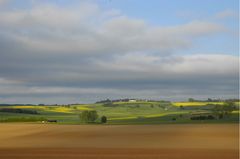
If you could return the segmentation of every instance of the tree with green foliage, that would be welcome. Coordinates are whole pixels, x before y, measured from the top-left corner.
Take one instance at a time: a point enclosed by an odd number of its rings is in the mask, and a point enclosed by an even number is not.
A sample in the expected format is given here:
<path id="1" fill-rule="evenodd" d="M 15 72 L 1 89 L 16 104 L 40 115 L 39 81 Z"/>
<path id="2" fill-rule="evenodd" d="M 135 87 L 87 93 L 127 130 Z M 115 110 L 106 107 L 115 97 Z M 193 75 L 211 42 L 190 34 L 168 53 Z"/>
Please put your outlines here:
<path id="1" fill-rule="evenodd" d="M 213 108 L 215 109 L 213 110 L 220 120 L 221 119 L 225 117 L 229 117 L 229 116 L 233 110 L 237 109 L 235 103 L 233 102 L 226 102 L 222 105 L 217 105 Z"/>
<path id="2" fill-rule="evenodd" d="M 97 111 L 93 110 L 90 111 L 86 110 L 84 112 L 83 110 L 79 116 L 81 121 L 89 123 L 90 122 L 95 122 L 98 117 Z"/>
<path id="3" fill-rule="evenodd" d="M 181 105 L 180 108 L 182 110 L 186 109 Z"/>
<path id="4" fill-rule="evenodd" d="M 194 102 L 196 100 L 192 98 L 189 98 L 188 101 L 190 102 Z"/>
<path id="5" fill-rule="evenodd" d="M 102 116 L 101 119 L 101 123 L 106 123 L 107 121 L 107 117 L 106 116 Z"/>
<path id="6" fill-rule="evenodd" d="M 212 102 L 213 100 L 210 98 L 207 99 L 208 102 Z"/>

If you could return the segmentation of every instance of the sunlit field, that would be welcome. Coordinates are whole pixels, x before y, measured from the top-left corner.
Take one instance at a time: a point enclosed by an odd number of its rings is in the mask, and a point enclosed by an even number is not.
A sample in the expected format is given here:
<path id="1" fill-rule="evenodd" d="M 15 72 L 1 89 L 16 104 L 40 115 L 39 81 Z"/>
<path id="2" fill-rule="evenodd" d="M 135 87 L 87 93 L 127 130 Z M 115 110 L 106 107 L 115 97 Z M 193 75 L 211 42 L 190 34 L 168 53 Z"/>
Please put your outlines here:
<path id="1" fill-rule="evenodd" d="M 3 122 L 17 121 L 21 122 L 21 120 L 26 121 L 35 121 L 39 120 L 40 123 L 43 120 L 57 120 L 59 124 L 83 124 L 80 119 L 79 116 L 82 112 L 87 110 L 89 111 L 94 110 L 98 113 L 98 117 L 106 116 L 108 121 L 106 124 L 146 124 L 169 123 L 215 123 L 238 122 L 239 106 L 238 102 L 235 103 L 235 110 L 231 111 L 228 116 L 219 120 L 216 119 L 212 120 L 204 120 L 200 121 L 196 120 L 194 121 L 190 120 L 192 114 L 211 114 L 216 117 L 216 109 L 224 105 L 224 102 L 172 102 L 152 102 L 138 101 L 136 102 L 114 102 L 110 104 L 99 103 L 95 104 L 57 105 L 47 105 L 41 106 L 35 105 L 31 105 L 1 106 L 1 109 L 5 108 L 27 110 L 34 111 L 35 114 L 24 113 L 20 113 L 0 112 L 0 121 Z M 95 120 L 98 124 L 99 119 Z"/>
<path id="2" fill-rule="evenodd" d="M 85 159 L 124 159 L 157 159 L 162 158 L 175 159 L 179 158 L 184 159 L 238 159 L 238 124 L 184 124 L 174 125 L 170 124 L 156 125 L 83 125 L 56 125 L 34 124 L 11 124 L 0 124 L 0 158 L 5 159 L 14 159 L 18 158 L 25 159 L 38 159 L 42 158 L 47 159 L 74 159 L 78 158 Z"/>
<path id="3" fill-rule="evenodd" d="M 211 104 L 221 105 L 225 103 L 222 102 L 173 102 L 173 105 L 176 106 L 202 106 L 206 105 Z"/>

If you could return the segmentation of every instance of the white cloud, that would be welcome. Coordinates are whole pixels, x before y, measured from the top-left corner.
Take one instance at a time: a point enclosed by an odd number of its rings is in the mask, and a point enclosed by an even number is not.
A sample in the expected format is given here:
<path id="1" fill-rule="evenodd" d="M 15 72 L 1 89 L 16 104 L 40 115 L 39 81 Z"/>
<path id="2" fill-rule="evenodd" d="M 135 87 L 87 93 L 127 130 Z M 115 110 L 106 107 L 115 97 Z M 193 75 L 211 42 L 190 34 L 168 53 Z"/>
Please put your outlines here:
<path id="1" fill-rule="evenodd" d="M 0 6 L 3 5 L 7 4 L 10 0 L 0 0 Z"/>
<path id="2" fill-rule="evenodd" d="M 60 52 L 76 52 L 80 54 L 95 54 L 104 53 L 142 51 L 155 51 L 170 52 L 174 50 L 190 47 L 194 39 L 203 36 L 210 35 L 217 32 L 224 31 L 224 27 L 218 24 L 207 22 L 195 21 L 180 25 L 165 27 L 147 25 L 143 20 L 129 18 L 118 13 L 110 14 L 113 10 L 105 11 L 95 4 L 89 3 L 81 3 L 78 5 L 64 8 L 54 5 L 47 4 L 34 6 L 34 7 L 26 10 L 6 11 L 2 11 L 0 15 L 0 31 L 10 35 L 17 42 L 29 49 L 43 51 Z"/>
<path id="3" fill-rule="evenodd" d="M 230 9 L 227 9 L 223 11 L 216 14 L 215 17 L 219 19 L 221 19 L 234 18 L 234 17 L 237 18 L 238 17 L 238 13 Z"/>
<path id="4" fill-rule="evenodd" d="M 205 77 L 205 78 L 213 76 L 225 77 L 230 76 L 235 76 L 238 72 L 239 57 L 228 55 L 213 54 L 209 55 L 203 54 L 188 55 L 180 56 L 171 56 L 163 57 L 155 56 L 144 54 L 135 53 L 133 54 L 129 54 L 122 56 L 118 56 L 111 61 L 105 62 L 107 61 L 100 61 L 96 62 L 98 66 L 96 67 L 106 70 L 116 72 L 121 71 L 125 72 L 126 78 L 131 78 L 132 76 L 136 78 L 147 79 L 162 79 L 172 77 L 180 77 L 185 76 L 186 78 L 197 77 Z M 117 73 L 113 75 L 117 78 L 122 78 L 117 75 Z"/>

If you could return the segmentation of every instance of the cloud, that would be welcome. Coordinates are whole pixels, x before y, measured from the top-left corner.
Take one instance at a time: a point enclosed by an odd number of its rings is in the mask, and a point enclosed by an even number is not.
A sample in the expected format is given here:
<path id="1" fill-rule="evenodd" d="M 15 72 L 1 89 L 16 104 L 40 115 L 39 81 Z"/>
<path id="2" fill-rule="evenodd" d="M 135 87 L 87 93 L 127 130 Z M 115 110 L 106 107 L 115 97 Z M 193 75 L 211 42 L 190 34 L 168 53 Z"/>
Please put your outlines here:
<path id="1" fill-rule="evenodd" d="M 218 19 L 224 19 L 233 18 L 237 18 L 238 17 L 238 13 L 230 9 L 227 9 L 223 11 L 216 14 L 215 17 Z"/>
<path id="2" fill-rule="evenodd" d="M 3 5 L 7 4 L 10 0 L 0 0 L 0 6 Z"/>
<path id="3" fill-rule="evenodd" d="M 20 102 L 25 103 L 53 103 L 90 102 L 106 98 L 124 98 L 177 99 L 187 98 L 192 95 L 198 97 L 235 97 L 237 93 L 239 57 L 229 55 L 213 54 L 205 53 L 186 54 L 178 54 L 193 48 L 197 40 L 203 38 L 207 39 L 226 31 L 227 27 L 213 22 L 196 20 L 181 24 L 165 26 L 148 24 L 144 19 L 137 19 L 124 15 L 121 11 L 114 9 L 107 10 L 94 3 L 84 1 L 65 6 L 38 1 L 31 4 L 29 8 L 6 9 L 0 11 L 0 96 L 1 102 L 12 103 Z"/>
<path id="4" fill-rule="evenodd" d="M 51 101 L 52 98 L 60 97 L 65 100 L 65 103 L 70 102 L 69 97 L 76 101 L 81 101 L 88 102 L 106 98 L 132 97 L 137 98 L 166 99 L 174 98 L 172 99 L 179 99 L 186 98 L 193 95 L 199 98 L 203 98 L 208 96 L 213 97 L 227 97 L 237 94 L 238 76 L 238 70 L 239 58 L 228 55 L 202 55 L 204 54 L 165 57 L 161 57 L 137 53 L 139 54 L 128 54 L 124 56 L 114 57 L 111 61 L 105 60 L 95 59 L 87 64 L 86 66 L 73 64 L 68 63 L 68 67 L 63 63 L 58 62 L 48 64 L 44 63 L 47 66 L 30 64 L 26 67 L 21 68 L 21 65 L 16 65 L 19 67 L 14 69 L 21 74 L 13 74 L 5 73 L 4 76 L 8 78 L 0 80 L 0 95 L 10 99 L 5 101 L 12 102 L 10 97 L 14 99 L 21 97 L 32 102 L 33 96 L 36 103 L 42 102 L 55 103 L 57 101 Z M 14 82 L 12 79 L 18 79 Z"/>
<path id="5" fill-rule="evenodd" d="M 101 70 L 112 70 L 113 76 L 120 79 L 132 77 L 134 79 L 138 78 L 142 79 L 146 78 L 147 79 L 165 79 L 177 77 L 184 77 L 189 78 L 201 76 L 211 76 L 211 75 L 215 76 L 220 75 L 224 76 L 233 75 L 237 72 L 237 68 L 238 60 L 236 57 L 232 56 L 210 55 L 211 56 L 201 55 L 174 56 L 163 57 L 151 56 L 135 54 L 129 54 L 122 57 L 117 57 L 114 61 L 110 62 L 102 61 L 98 67 L 103 69 Z M 126 76 L 122 77 L 120 72 L 125 72 Z M 227 65 L 224 68 L 222 67 L 223 63 Z M 120 78 L 117 74 L 120 73 Z M 137 75 L 136 77 L 133 75 Z M 116 72 L 116 74 L 113 73 Z M 129 74 L 126 73 L 129 72 Z"/>
<path id="6" fill-rule="evenodd" d="M 2 32 L 12 38 L 12 40 L 31 50 L 38 50 L 44 52 L 69 52 L 81 54 L 95 54 L 119 52 L 148 51 L 152 51 L 171 52 L 175 50 L 191 47 L 192 41 L 200 37 L 224 31 L 224 26 L 209 22 L 195 21 L 180 25 L 163 27 L 157 26 L 151 26 L 142 20 L 130 18 L 123 15 L 117 14 L 117 16 L 109 14 L 111 11 L 104 11 L 95 4 L 89 3 L 81 3 L 73 7 L 68 7 L 64 8 L 56 5 L 48 4 L 36 5 L 29 9 L 21 9 L 14 11 L 2 11 L 0 15 L 0 27 Z"/>

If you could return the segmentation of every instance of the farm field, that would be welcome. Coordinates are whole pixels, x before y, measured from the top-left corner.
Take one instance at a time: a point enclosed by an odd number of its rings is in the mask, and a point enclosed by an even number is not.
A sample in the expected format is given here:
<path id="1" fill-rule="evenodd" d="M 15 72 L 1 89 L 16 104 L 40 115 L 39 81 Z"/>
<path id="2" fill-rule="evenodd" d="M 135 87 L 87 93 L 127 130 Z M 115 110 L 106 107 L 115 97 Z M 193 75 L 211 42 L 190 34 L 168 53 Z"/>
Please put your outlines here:
<path id="1" fill-rule="evenodd" d="M 7 122 L 36 122 L 38 123 L 44 120 L 57 120 L 57 124 L 83 124 L 79 118 L 79 114 L 84 111 L 89 110 L 93 110 L 97 111 L 99 117 L 103 116 L 107 117 L 107 124 L 150 124 L 173 123 L 238 123 L 239 115 L 239 102 L 235 103 L 236 107 L 226 118 L 210 120 L 190 120 L 192 114 L 211 114 L 216 117 L 216 112 L 213 110 L 221 106 L 225 103 L 221 102 L 172 102 L 174 103 L 166 102 L 147 102 L 141 101 L 139 102 L 114 102 L 110 104 L 98 103 L 91 104 L 65 105 L 46 105 L 42 106 L 34 105 L 28 105 L 0 106 L 0 117 L 0 122 L 4 123 Z M 24 111 L 20 113 L 16 112 L 7 112 L 1 111 L 1 109 L 18 109 Z M 96 121 L 97 125 L 100 122 L 98 117 Z"/>
<path id="2" fill-rule="evenodd" d="M 188 159 L 196 158 L 197 159 L 238 159 L 238 124 L 186 124 L 142 125 L 73 125 L 35 124 L 5 123 L 0 125 L 0 158 L 9 159 L 29 159 L 33 158 L 38 159 L 42 158 L 49 159 L 63 159 L 67 158 L 72 159 L 78 158 L 85 159 L 91 159 L 95 158 L 100 159 L 107 159 L 114 158 L 118 159 L 122 158 L 131 159 L 156 159 L 160 158 L 175 159 L 181 158 Z"/>

